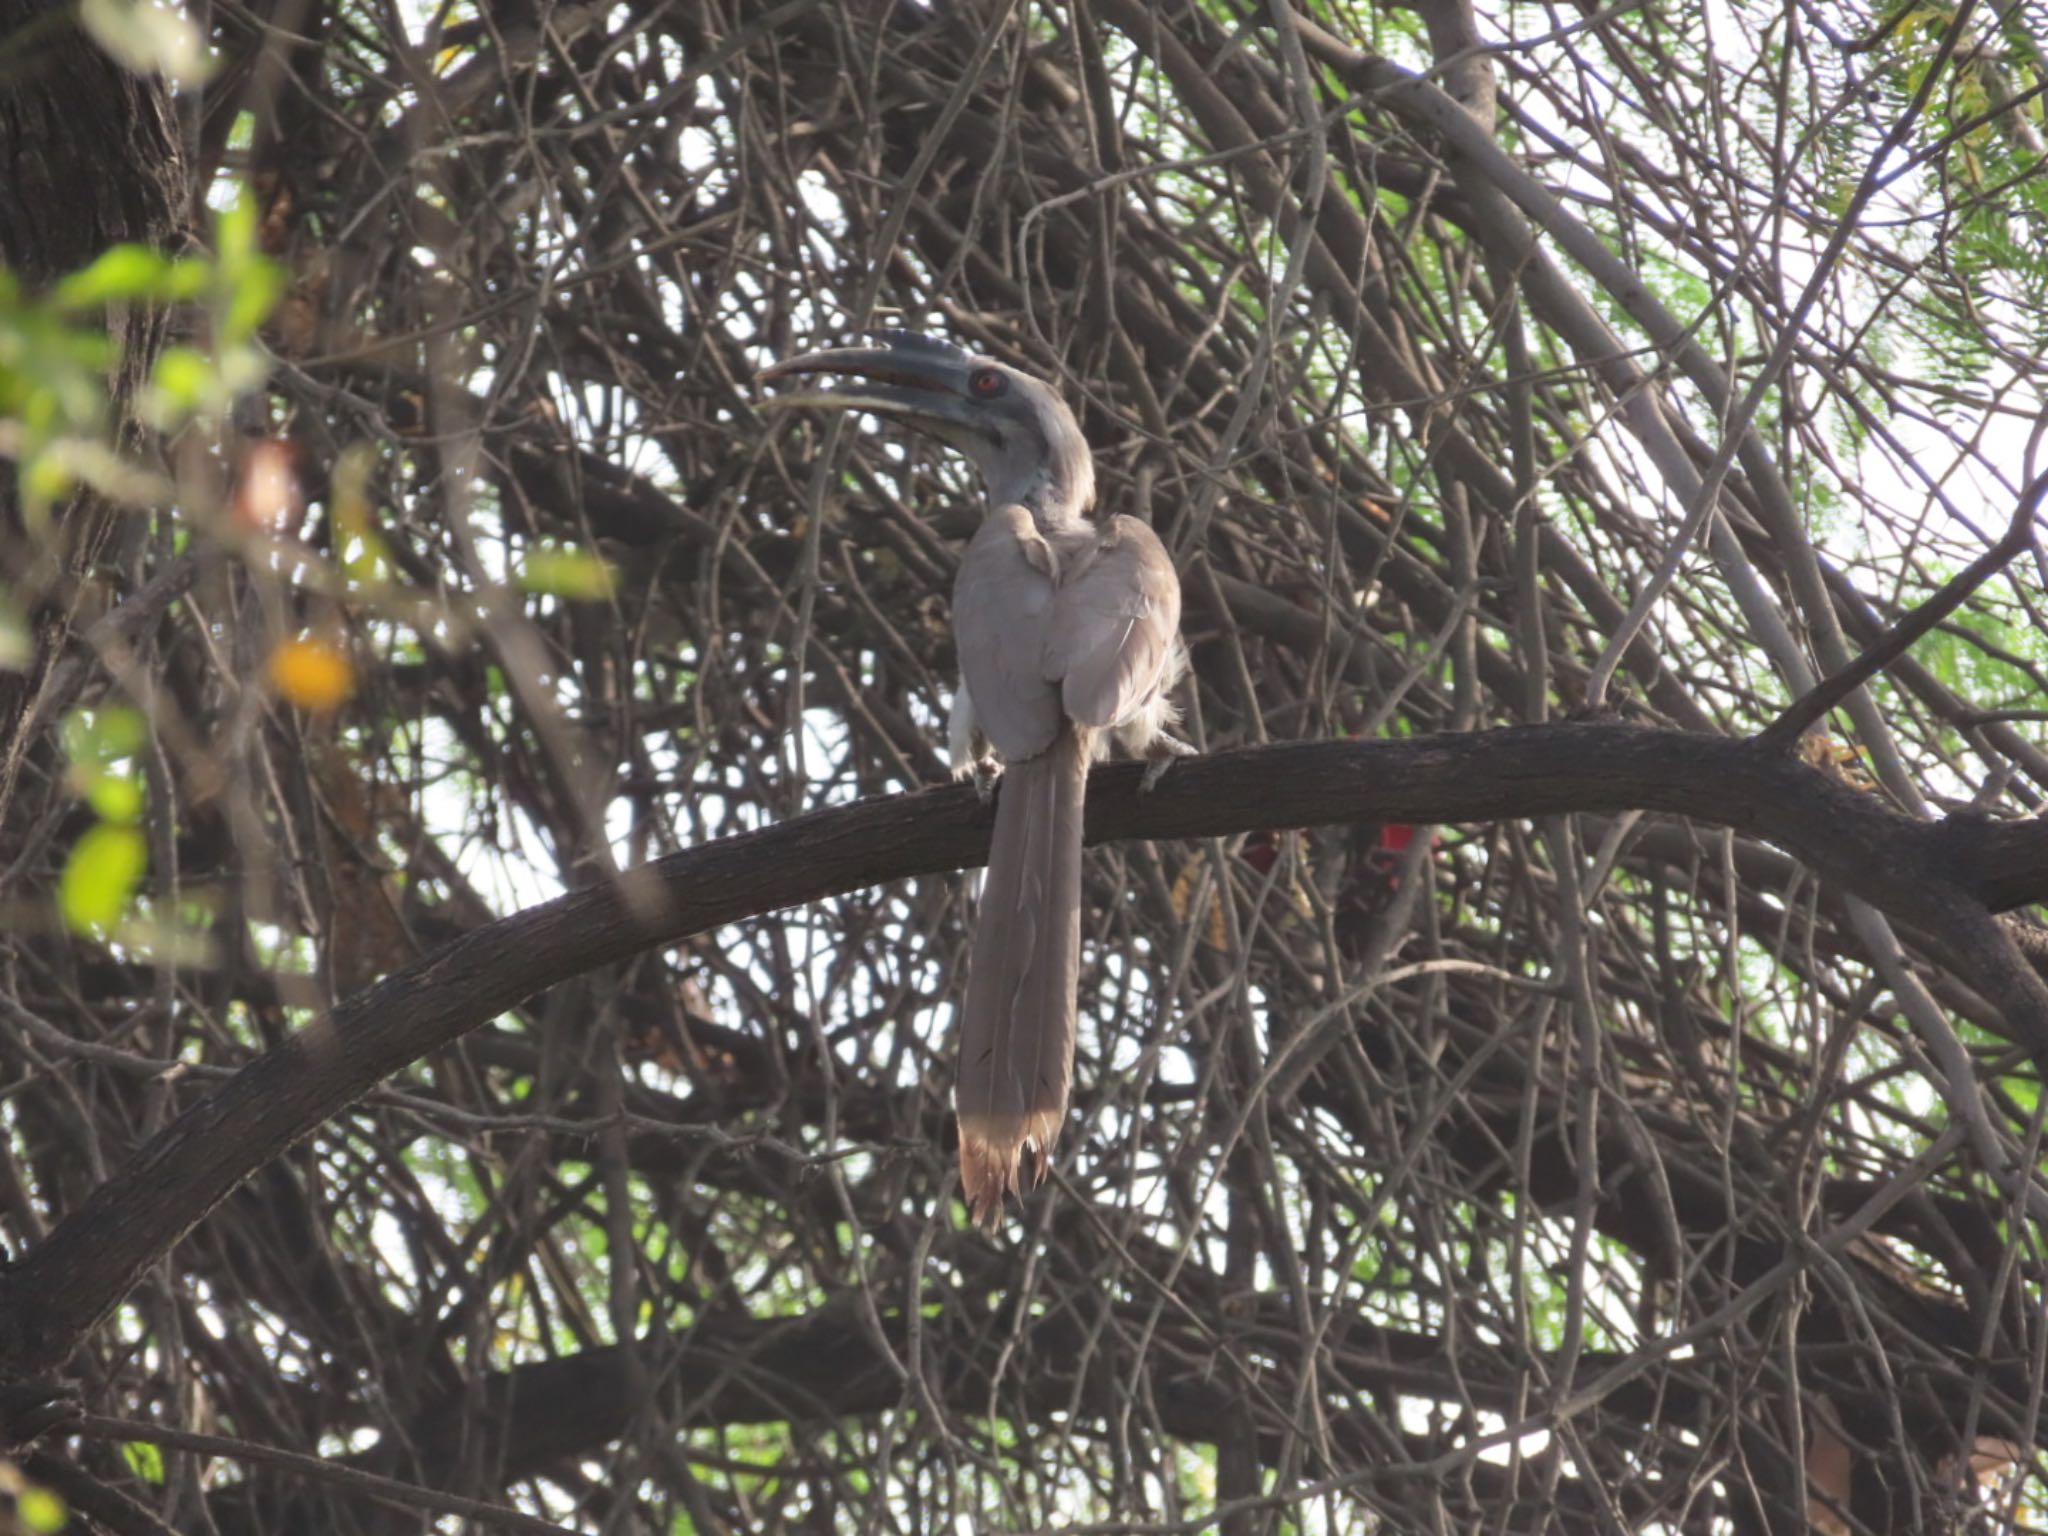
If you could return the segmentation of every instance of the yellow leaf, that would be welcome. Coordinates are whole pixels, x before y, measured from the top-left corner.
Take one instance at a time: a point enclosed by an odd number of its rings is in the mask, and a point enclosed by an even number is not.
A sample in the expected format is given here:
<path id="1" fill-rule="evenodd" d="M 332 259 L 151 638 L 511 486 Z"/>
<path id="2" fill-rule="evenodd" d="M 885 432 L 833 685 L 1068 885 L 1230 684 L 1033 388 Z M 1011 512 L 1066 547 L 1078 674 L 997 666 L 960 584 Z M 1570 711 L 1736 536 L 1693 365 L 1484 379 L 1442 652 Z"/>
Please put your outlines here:
<path id="1" fill-rule="evenodd" d="M 269 664 L 270 682 L 288 702 L 314 712 L 327 712 L 336 709 L 352 694 L 354 678 L 350 661 L 339 649 L 320 640 L 295 639 L 282 642 L 272 653 Z"/>

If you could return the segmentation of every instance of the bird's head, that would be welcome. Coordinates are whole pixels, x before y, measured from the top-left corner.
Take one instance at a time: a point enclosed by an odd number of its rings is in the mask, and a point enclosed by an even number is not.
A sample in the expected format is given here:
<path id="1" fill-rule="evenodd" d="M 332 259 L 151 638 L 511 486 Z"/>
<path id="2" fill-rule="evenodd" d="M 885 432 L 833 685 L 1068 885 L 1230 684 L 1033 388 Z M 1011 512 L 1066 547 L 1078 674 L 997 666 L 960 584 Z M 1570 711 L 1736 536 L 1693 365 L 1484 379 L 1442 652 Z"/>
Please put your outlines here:
<path id="1" fill-rule="evenodd" d="M 974 355 L 944 340 L 907 333 L 877 333 L 878 346 L 823 349 L 773 364 L 758 376 L 764 382 L 795 375 L 834 375 L 848 382 L 802 388 L 764 400 L 766 406 L 865 410 L 911 427 L 958 450 L 980 470 L 994 505 L 1021 504 L 1050 516 L 1079 515 L 1093 505 L 1093 465 L 1074 415 L 1047 383 L 994 360 Z"/>

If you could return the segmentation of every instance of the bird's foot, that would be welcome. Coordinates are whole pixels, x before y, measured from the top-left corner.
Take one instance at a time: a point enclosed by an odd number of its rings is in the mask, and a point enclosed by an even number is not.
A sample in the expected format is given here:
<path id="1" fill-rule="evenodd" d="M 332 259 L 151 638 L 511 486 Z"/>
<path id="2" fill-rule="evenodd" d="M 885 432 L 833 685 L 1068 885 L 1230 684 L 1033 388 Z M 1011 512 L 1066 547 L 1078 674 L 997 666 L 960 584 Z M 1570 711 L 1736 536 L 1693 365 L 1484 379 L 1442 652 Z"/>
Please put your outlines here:
<path id="1" fill-rule="evenodd" d="M 971 782 L 980 801 L 985 807 L 993 801 L 997 784 L 1001 775 L 1001 764 L 992 754 L 972 755 L 956 745 L 952 758 L 952 775 L 955 781 Z"/>
<path id="2" fill-rule="evenodd" d="M 1196 747 L 1162 730 L 1156 734 L 1146 750 L 1148 764 L 1140 782 L 1139 793 L 1149 793 L 1178 758 L 1200 755 Z"/>
<path id="3" fill-rule="evenodd" d="M 963 776 L 970 780 L 982 805 L 987 806 L 993 802 L 1001 775 L 1001 768 L 992 758 L 984 756 L 973 760 Z"/>

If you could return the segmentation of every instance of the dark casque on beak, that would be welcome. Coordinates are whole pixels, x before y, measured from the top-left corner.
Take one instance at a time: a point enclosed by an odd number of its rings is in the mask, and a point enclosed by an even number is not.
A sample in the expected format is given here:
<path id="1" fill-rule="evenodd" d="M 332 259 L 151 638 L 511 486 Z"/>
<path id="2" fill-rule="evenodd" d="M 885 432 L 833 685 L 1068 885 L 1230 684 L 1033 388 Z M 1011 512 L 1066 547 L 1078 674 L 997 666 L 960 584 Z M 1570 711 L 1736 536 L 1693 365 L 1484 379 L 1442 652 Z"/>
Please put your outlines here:
<path id="1" fill-rule="evenodd" d="M 802 388 L 761 400 L 763 408 L 813 407 L 871 411 L 904 420 L 910 425 L 969 426 L 972 422 L 965 393 L 968 357 L 947 343 L 907 335 L 886 346 L 832 348 L 812 352 L 772 364 L 757 375 L 757 384 L 800 375 L 838 375 L 848 382 Z"/>

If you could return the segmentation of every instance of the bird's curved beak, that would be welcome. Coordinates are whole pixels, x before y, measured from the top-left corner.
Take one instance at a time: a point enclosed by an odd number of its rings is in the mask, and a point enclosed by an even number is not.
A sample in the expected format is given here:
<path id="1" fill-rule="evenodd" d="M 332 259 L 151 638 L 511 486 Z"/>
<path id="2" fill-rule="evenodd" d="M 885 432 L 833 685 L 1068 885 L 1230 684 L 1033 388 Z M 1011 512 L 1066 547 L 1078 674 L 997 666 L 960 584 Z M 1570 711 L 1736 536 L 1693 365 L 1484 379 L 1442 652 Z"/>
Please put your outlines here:
<path id="1" fill-rule="evenodd" d="M 870 411 L 934 433 L 973 427 L 966 390 L 966 362 L 932 351 L 914 341 L 871 348 L 852 347 L 824 349 L 775 363 L 757 374 L 757 384 L 798 375 L 837 375 L 847 381 L 836 385 L 814 385 L 767 397 L 760 402 L 763 408 L 812 407 Z"/>

